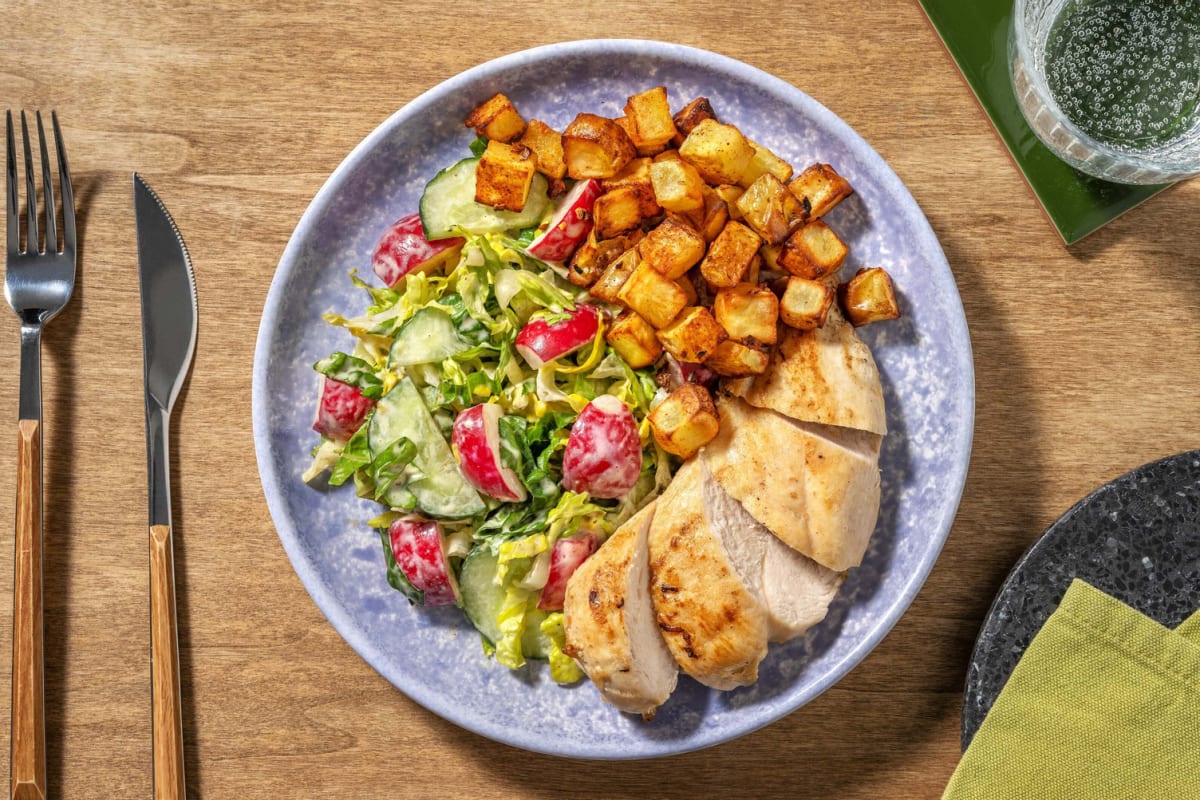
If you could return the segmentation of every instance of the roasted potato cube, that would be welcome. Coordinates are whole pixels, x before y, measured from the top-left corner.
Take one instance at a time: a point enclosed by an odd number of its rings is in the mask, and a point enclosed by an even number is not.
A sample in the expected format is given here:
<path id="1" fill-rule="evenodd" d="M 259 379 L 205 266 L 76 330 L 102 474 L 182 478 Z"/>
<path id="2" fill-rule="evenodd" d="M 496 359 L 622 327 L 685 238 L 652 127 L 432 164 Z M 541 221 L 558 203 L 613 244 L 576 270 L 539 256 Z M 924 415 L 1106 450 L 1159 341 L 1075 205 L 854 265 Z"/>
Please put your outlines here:
<path id="1" fill-rule="evenodd" d="M 532 149 L 519 144 L 508 144 L 492 139 L 489 143 L 476 168 L 476 184 L 475 201 L 495 208 L 520 212 L 524 207 L 536 168 Z"/>
<path id="2" fill-rule="evenodd" d="M 751 140 L 749 141 L 754 153 L 747 170 L 743 175 L 740 184 L 747 187 L 764 174 L 770 174 L 777 178 L 780 182 L 786 184 L 793 174 L 793 167 L 768 149 Z"/>
<path id="3" fill-rule="evenodd" d="M 719 122 L 708 98 L 700 97 L 690 102 L 674 115 L 673 122 L 679 133 L 685 138 L 702 120 L 709 119 Z"/>
<path id="4" fill-rule="evenodd" d="M 783 267 L 779 265 L 778 258 L 782 251 L 782 246 L 776 245 L 765 244 L 759 249 L 759 254 L 762 260 L 762 267 L 773 272 L 781 272 L 785 271 Z"/>
<path id="5" fill-rule="evenodd" d="M 706 186 L 704 217 L 699 227 L 700 231 L 707 242 L 711 242 L 720 234 L 730 217 L 728 207 L 724 200 L 713 190 Z"/>
<path id="6" fill-rule="evenodd" d="M 631 186 L 622 186 L 598 196 L 593 207 L 594 228 L 601 239 L 609 238 L 638 227 L 643 219 L 641 211 L 642 202 L 637 189 Z"/>
<path id="7" fill-rule="evenodd" d="M 759 343 L 768 345 L 776 343 L 779 312 L 779 300 L 769 288 L 750 283 L 741 283 L 735 286 L 718 291 L 713 304 L 714 317 L 732 339 L 745 343 Z"/>
<path id="8" fill-rule="evenodd" d="M 692 164 L 706 181 L 712 184 L 737 184 L 745 173 L 754 155 L 754 151 L 749 142 L 736 127 L 708 119 L 698 122 L 679 147 L 680 158 Z"/>
<path id="9" fill-rule="evenodd" d="M 803 206 L 778 178 L 769 173 L 764 173 L 748 187 L 735 204 L 744 222 L 770 244 L 778 244 L 788 237 L 793 231 L 808 219 Z"/>
<path id="10" fill-rule="evenodd" d="M 602 188 L 606 192 L 626 186 L 633 187 L 637 192 L 640 203 L 641 213 L 644 218 L 649 218 L 658 215 L 661 211 L 655 196 L 650 171 L 651 161 L 650 157 L 641 157 L 633 159 L 619 174 L 602 181 Z"/>
<path id="11" fill-rule="evenodd" d="M 508 143 L 518 139 L 525 132 L 526 124 L 509 99 L 503 94 L 497 94 L 475 108 L 465 121 L 465 126 L 474 128 L 477 135 L 486 136 L 489 140 Z"/>
<path id="12" fill-rule="evenodd" d="M 680 361 L 698 363 L 703 361 L 716 347 L 720 342 L 728 338 L 726 331 L 717 323 L 709 309 L 701 306 L 692 306 L 684 309 L 670 325 L 658 331 L 657 335 L 664 348 Z"/>
<path id="13" fill-rule="evenodd" d="M 595 178 L 610 178 L 619 173 L 636 155 L 636 148 L 626 131 L 614 120 L 581 112 L 563 131 L 563 146 L 567 172 L 572 179 Z"/>
<path id="14" fill-rule="evenodd" d="M 838 287 L 840 303 L 847 320 L 856 327 L 879 321 L 899 318 L 901 314 L 890 275 L 883 268 L 868 268 L 859 270 L 851 280 Z"/>
<path id="15" fill-rule="evenodd" d="M 827 314 L 835 296 L 835 290 L 829 283 L 794 276 L 787 279 L 787 284 L 779 305 L 780 318 L 786 324 L 796 329 L 805 330 L 815 329 L 824 325 Z"/>
<path id="16" fill-rule="evenodd" d="M 757 285 L 760 282 L 762 263 L 763 265 L 762 248 L 753 258 L 745 276 L 744 282 Z"/>
<path id="17" fill-rule="evenodd" d="M 664 151 L 654 156 L 652 160 L 656 162 L 667 160 L 681 160 L 677 149 L 672 148 Z"/>
<path id="18" fill-rule="evenodd" d="M 717 374 L 726 377 L 744 377 L 765 372 L 769 362 L 769 356 L 767 352 L 754 346 L 728 339 L 719 344 L 703 364 Z"/>
<path id="19" fill-rule="evenodd" d="M 718 435 L 720 422 L 715 405 L 707 389 L 695 383 L 685 383 L 676 389 L 649 414 L 648 418 L 655 441 L 665 450 L 685 459 L 689 458 Z"/>
<path id="20" fill-rule="evenodd" d="M 721 199 L 726 203 L 729 219 L 741 220 L 741 213 L 737 206 L 737 202 L 741 197 L 744 192 L 744 188 L 726 184 L 715 186 L 712 191 Z"/>
<path id="21" fill-rule="evenodd" d="M 698 293 L 695 285 L 689 276 L 686 275 L 676 280 L 676 284 L 682 289 L 687 299 L 687 306 L 692 306 L 701 305 Z"/>
<path id="22" fill-rule="evenodd" d="M 670 112 L 666 88 L 661 85 L 629 97 L 624 110 L 632 129 L 631 137 L 640 152 L 651 151 L 655 153 L 662 151 L 676 134 L 676 128 Z"/>
<path id="23" fill-rule="evenodd" d="M 683 213 L 704 207 L 704 182 L 694 167 L 680 159 L 667 159 L 653 162 L 650 166 L 650 174 L 656 201 L 663 209 Z"/>
<path id="24" fill-rule="evenodd" d="M 682 276 L 704 256 L 706 245 L 704 238 L 690 226 L 673 218 L 667 218 L 646 235 L 639 247 L 642 260 L 667 277 L 674 280 Z"/>
<path id="25" fill-rule="evenodd" d="M 795 231 L 785 242 L 778 258 L 779 265 L 792 275 L 812 279 L 817 279 L 836 272 L 841 266 L 848 252 L 848 248 L 828 225 L 819 219 L 815 219 Z"/>
<path id="26" fill-rule="evenodd" d="M 807 168 L 788 184 L 789 190 L 807 207 L 810 218 L 818 218 L 823 216 L 843 199 L 854 192 L 851 186 L 831 165 L 818 163 Z"/>
<path id="27" fill-rule="evenodd" d="M 700 270 L 704 278 L 712 287 L 719 288 L 732 287 L 743 280 L 762 241 L 755 232 L 746 226 L 736 221 L 729 221 L 710 246 L 707 254 L 701 263 Z"/>
<path id="28" fill-rule="evenodd" d="M 536 159 L 537 170 L 548 177 L 561 180 L 566 175 L 566 168 L 561 134 L 539 120 L 531 119 L 519 142 L 533 151 Z"/>
<path id="29" fill-rule="evenodd" d="M 625 309 L 605 333 L 606 340 L 629 366 L 636 369 L 653 364 L 662 353 L 662 346 L 649 322 L 632 310 Z"/>
<path id="30" fill-rule="evenodd" d="M 618 300 L 644 317 L 658 330 L 667 327 L 687 304 L 687 296 L 679 285 L 659 272 L 650 265 L 642 262 L 634 270 L 617 292 Z"/>
<path id="31" fill-rule="evenodd" d="M 588 236 L 573 254 L 567 270 L 567 277 L 573 284 L 583 287 L 591 286 L 611 263 L 636 244 L 639 237 L 635 235 L 618 236 L 610 239 L 597 239 L 594 225 Z"/>
<path id="32" fill-rule="evenodd" d="M 640 256 L 636 248 L 631 248 L 610 263 L 588 291 L 592 297 L 608 303 L 621 304 L 625 302 L 619 298 L 619 292 L 640 263 Z"/>

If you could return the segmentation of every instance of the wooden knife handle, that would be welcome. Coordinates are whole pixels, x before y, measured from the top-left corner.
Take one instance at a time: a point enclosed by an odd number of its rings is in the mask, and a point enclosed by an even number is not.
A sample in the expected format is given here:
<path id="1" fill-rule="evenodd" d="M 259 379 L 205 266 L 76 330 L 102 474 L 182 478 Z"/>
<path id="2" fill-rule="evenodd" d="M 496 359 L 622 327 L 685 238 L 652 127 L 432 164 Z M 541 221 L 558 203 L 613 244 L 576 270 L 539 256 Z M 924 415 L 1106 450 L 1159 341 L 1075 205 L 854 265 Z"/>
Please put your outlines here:
<path id="1" fill-rule="evenodd" d="M 185 796 L 181 698 L 172 536 L 170 526 L 156 525 L 150 527 L 151 663 L 152 671 L 153 743 L 153 783 L 155 800 L 182 800 Z"/>
<path id="2" fill-rule="evenodd" d="M 11 797 L 15 800 L 45 800 L 47 793 L 44 700 L 42 540 L 42 493 L 41 424 L 39 420 L 19 420 L 17 495 L 15 553 L 11 739 Z"/>

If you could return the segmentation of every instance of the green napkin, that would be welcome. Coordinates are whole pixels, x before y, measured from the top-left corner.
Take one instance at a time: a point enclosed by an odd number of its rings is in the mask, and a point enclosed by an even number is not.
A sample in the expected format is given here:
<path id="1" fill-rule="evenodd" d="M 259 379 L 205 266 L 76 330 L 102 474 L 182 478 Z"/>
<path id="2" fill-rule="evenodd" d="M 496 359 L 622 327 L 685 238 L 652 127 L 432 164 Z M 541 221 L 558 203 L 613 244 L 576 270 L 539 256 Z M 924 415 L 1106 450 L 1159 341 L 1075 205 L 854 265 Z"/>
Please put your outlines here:
<path id="1" fill-rule="evenodd" d="M 1030 644 L 965 753 L 944 794 L 942 800 L 1055 800 L 1063 797 L 1072 800 L 1165 800 L 1200 797 L 1200 610 L 1174 632 L 1080 580 L 1074 580 L 1060 604 Z"/>

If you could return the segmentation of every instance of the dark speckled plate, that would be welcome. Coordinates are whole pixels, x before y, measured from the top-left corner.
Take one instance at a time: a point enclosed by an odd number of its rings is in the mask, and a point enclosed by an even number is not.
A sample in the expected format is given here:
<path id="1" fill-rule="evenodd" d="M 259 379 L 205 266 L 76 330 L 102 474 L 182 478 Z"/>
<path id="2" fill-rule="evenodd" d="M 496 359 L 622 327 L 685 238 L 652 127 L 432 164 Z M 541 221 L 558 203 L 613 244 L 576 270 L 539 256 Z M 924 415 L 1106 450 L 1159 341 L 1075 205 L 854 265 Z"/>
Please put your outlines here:
<path id="1" fill-rule="evenodd" d="M 1200 607 L 1200 454 L 1200 450 L 1174 455 L 1131 471 L 1087 496 L 1054 523 L 1018 562 L 994 601 L 979 636 L 968 672 L 962 720 L 962 747 L 966 748 L 1034 635 L 1057 607 L 1073 578 L 1078 577 L 1172 629 Z"/>

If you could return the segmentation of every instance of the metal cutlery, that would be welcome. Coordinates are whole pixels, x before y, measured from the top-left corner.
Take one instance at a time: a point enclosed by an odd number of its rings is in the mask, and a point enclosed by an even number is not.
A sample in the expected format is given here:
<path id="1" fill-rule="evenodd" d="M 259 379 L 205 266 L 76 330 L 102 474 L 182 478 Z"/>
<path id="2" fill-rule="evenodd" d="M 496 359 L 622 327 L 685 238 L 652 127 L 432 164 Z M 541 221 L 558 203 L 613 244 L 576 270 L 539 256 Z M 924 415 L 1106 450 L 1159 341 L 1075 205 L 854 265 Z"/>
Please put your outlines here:
<path id="1" fill-rule="evenodd" d="M 140 175 L 133 175 L 142 317 L 149 496 L 152 697 L 153 707 L 153 783 L 155 800 L 184 798 L 185 792 L 181 704 L 168 449 L 170 412 L 190 367 L 196 338 L 197 308 L 194 279 L 187 251 L 169 213 Z"/>
<path id="2" fill-rule="evenodd" d="M 75 210 L 68 163 L 56 114 L 50 113 L 56 146 L 63 219 L 62 248 L 59 252 L 56 208 L 47 142 L 40 111 L 36 114 L 43 188 L 44 230 L 39 236 L 38 203 L 27 119 L 24 111 L 20 112 L 27 204 L 25 246 L 21 247 L 17 162 L 12 111 L 6 113 L 7 252 L 4 295 L 21 323 L 17 504 L 15 542 L 15 556 L 10 789 L 12 798 L 46 798 L 47 792 L 44 699 L 43 694 L 42 499 L 41 337 L 43 326 L 62 310 L 72 295 L 76 268 Z M 44 235 L 45 249 L 39 245 Z"/>

